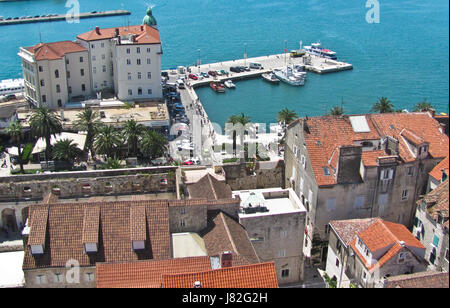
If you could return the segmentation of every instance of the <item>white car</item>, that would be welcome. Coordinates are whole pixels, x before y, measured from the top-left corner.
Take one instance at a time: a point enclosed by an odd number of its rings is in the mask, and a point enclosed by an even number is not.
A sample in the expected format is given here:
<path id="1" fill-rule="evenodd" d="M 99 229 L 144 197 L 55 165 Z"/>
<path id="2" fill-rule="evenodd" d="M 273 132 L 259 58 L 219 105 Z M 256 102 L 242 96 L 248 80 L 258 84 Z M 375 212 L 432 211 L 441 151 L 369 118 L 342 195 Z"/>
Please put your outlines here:
<path id="1" fill-rule="evenodd" d="M 151 161 L 153 165 L 159 166 L 167 164 L 167 161 L 165 157 L 159 157 L 161 158 L 157 158 Z"/>

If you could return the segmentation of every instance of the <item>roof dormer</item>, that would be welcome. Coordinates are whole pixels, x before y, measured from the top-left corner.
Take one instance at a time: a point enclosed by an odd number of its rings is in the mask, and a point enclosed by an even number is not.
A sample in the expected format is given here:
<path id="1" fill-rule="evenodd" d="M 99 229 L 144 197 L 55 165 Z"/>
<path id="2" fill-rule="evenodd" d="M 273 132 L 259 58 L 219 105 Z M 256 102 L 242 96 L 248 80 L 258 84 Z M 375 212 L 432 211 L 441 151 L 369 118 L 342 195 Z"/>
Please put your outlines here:
<path id="1" fill-rule="evenodd" d="M 45 248 L 45 244 L 47 231 L 48 213 L 49 209 L 48 205 L 41 205 L 43 206 L 36 207 L 31 218 L 30 217 L 31 222 L 30 233 L 29 232 L 28 244 L 30 248 L 31 255 L 38 256 L 44 254 Z"/>
<path id="2" fill-rule="evenodd" d="M 144 205 L 132 205 L 130 209 L 130 232 L 132 248 L 135 251 L 140 251 L 145 249 L 145 242 L 147 238 L 146 221 L 146 211 Z"/>
<path id="3" fill-rule="evenodd" d="M 89 254 L 98 252 L 99 235 L 100 213 L 100 207 L 97 205 L 94 206 L 88 205 L 85 208 L 83 222 L 83 226 L 82 241 L 84 248 L 85 253 Z"/>

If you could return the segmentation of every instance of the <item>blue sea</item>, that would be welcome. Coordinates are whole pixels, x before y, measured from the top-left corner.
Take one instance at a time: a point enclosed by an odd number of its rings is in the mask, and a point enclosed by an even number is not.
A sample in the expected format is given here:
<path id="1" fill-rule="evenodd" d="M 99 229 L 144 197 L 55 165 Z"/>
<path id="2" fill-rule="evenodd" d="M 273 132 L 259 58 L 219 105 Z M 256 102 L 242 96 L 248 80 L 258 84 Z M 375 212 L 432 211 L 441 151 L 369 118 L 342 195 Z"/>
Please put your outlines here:
<path id="1" fill-rule="evenodd" d="M 76 35 L 90 30 L 96 26 L 109 27 L 140 24 L 149 5 L 153 7 L 153 13 L 157 20 L 163 44 L 163 68 L 167 69 L 179 65 L 191 65 L 197 61 L 199 48 L 202 63 L 215 62 L 243 58 L 245 43 L 248 57 L 254 57 L 283 52 L 285 39 L 289 50 L 298 48 L 300 40 L 305 44 L 320 41 L 324 46 L 337 52 L 340 59 L 353 64 L 354 70 L 325 75 L 308 74 L 308 81 L 304 87 L 291 87 L 284 84 L 274 86 L 258 79 L 236 82 L 237 89 L 220 96 L 207 88 L 198 89 L 198 93 L 211 120 L 223 124 L 230 115 L 243 112 L 255 122 L 274 123 L 278 111 L 285 107 L 294 110 L 301 116 L 312 116 L 325 114 L 331 107 L 342 104 L 346 113 L 367 113 L 380 96 L 388 97 L 397 109 L 411 109 L 416 103 L 425 99 L 433 104 L 439 112 L 449 112 L 449 3 L 445 0 L 380 0 L 380 23 L 366 23 L 366 0 L 282 0 L 154 0 L 150 2 L 142 0 L 120 0 L 98 1 L 78 0 L 81 12 L 123 9 L 131 11 L 132 15 L 79 20 L 78 24 L 63 21 L 4 26 L 0 26 L 1 58 L 0 79 L 20 77 L 21 69 L 17 53 L 20 46 L 29 46 L 39 43 L 75 39 Z M 64 14 L 70 9 L 65 7 L 67 0 L 23 0 L 19 1 L 0 2 L 0 16 L 9 17 L 57 13 Z"/>

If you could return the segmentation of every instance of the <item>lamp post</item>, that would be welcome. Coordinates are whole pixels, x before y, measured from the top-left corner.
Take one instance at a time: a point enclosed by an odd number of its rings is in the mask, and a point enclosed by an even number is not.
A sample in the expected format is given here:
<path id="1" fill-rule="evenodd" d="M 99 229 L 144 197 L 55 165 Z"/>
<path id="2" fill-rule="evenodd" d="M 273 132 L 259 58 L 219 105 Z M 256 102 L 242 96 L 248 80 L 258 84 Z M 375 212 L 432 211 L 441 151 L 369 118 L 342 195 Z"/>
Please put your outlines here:
<path id="1" fill-rule="evenodd" d="M 285 66 L 287 61 L 286 55 L 287 51 L 287 40 L 284 40 L 284 46 L 285 60 Z"/>
<path id="2" fill-rule="evenodd" d="M 246 49 L 247 51 L 247 43 L 244 43 L 244 66 L 246 66 L 246 62 L 247 54 Z"/>
<path id="3" fill-rule="evenodd" d="M 200 66 L 201 62 L 200 57 L 200 49 L 198 49 L 198 63 L 197 63 L 199 72 L 200 74 Z"/>

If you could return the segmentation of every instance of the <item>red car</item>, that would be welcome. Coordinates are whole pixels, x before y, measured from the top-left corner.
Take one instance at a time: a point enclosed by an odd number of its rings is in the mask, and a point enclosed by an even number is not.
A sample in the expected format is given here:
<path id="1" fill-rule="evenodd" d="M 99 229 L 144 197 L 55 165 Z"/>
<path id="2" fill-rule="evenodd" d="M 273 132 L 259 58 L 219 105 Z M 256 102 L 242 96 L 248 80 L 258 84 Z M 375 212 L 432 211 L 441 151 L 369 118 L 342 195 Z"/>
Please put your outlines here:
<path id="1" fill-rule="evenodd" d="M 215 71 L 209 71 L 208 73 L 209 75 L 214 77 L 218 75 L 217 74 Z"/>
<path id="2" fill-rule="evenodd" d="M 193 165 L 194 164 L 193 161 L 189 160 L 185 162 L 184 161 L 183 165 Z"/>
<path id="3" fill-rule="evenodd" d="M 189 74 L 189 78 L 190 78 L 194 80 L 198 80 L 198 77 L 194 74 Z"/>

